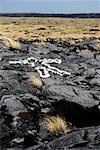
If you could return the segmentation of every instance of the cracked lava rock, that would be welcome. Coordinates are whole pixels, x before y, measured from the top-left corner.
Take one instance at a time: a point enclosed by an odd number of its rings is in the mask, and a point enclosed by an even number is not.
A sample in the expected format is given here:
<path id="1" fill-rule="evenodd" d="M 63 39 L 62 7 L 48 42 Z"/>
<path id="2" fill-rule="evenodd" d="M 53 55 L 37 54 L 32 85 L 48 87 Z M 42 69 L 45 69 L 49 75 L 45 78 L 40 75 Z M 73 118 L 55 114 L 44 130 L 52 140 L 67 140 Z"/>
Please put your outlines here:
<path id="1" fill-rule="evenodd" d="M 100 150 L 100 51 L 96 49 L 96 44 L 99 40 L 87 40 L 79 43 L 69 48 L 65 45 L 57 45 L 56 41 L 52 43 L 48 42 L 46 45 L 38 46 L 33 45 L 29 44 L 29 48 L 26 55 L 25 46 L 25 42 L 23 42 L 23 49 L 21 53 L 19 53 L 19 50 L 13 51 L 4 47 L 2 43 L 0 45 L 0 150 L 23 150 L 21 149 L 29 150 L 56 150 L 60 149 L 67 150 L 87 150 L 91 149 Z M 62 116 L 69 125 L 70 131 L 65 134 L 62 132 L 57 133 L 51 132 L 41 123 L 42 118 L 46 116 L 58 116 L 56 115 Z M 57 59 L 62 61 L 62 63 L 56 63 L 50 62 L 49 70 L 51 65 L 55 70 L 52 71 L 48 70 L 49 76 L 46 76 L 46 78 L 41 78 L 46 75 L 45 70 L 40 69 L 41 73 L 37 72 L 30 64 L 16 63 L 10 64 L 9 61 L 13 61 L 24 60 L 30 57 L 35 57 L 38 61 L 39 59 L 43 60 L 44 58 L 47 60 L 51 59 L 53 60 Z M 69 72 L 71 74 L 60 76 L 58 72 L 57 67 L 61 71 Z M 28 74 L 33 74 L 37 79 L 32 80 L 28 81 Z M 42 80 L 38 89 L 35 83 L 38 79 L 38 78 Z M 42 67 L 49 68 L 44 63 Z M 78 48 L 79 52 L 74 51 Z M 52 72 L 56 70 L 56 73 Z"/>

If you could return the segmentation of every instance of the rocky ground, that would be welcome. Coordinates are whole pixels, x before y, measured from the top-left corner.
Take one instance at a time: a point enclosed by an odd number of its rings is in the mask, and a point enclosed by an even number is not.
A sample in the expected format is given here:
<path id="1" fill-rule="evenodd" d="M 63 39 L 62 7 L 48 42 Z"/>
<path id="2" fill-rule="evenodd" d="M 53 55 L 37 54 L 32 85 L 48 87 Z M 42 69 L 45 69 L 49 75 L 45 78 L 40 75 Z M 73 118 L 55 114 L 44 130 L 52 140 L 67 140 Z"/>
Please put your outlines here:
<path id="1" fill-rule="evenodd" d="M 0 137 L 1 149 L 21 149 L 25 148 L 30 149 L 60 149 L 58 148 L 67 149 L 88 149 L 91 147 L 94 149 L 99 149 L 100 133 L 100 104 L 99 106 L 100 100 L 100 53 L 97 46 L 99 44 L 97 40 L 87 40 L 89 41 L 80 42 L 72 47 L 64 43 L 58 42 L 53 41 L 41 46 L 33 45 L 29 43 L 22 42 L 23 47 L 23 51 L 8 49 L 3 46 L 3 44 L 0 45 L 0 99 L 1 97 L 0 106 L 0 129 L 1 135 Z M 53 64 L 51 65 L 63 70 L 70 72 L 71 74 L 67 76 L 61 76 L 51 72 L 49 78 L 41 78 L 43 84 L 41 88 L 38 88 L 32 85 L 27 82 L 28 78 L 27 74 L 32 72 L 36 77 L 40 78 L 38 73 L 31 65 L 19 64 L 10 64 L 9 62 L 12 60 L 18 60 L 28 58 L 33 56 L 38 59 L 48 58 L 56 59 L 58 58 L 62 60 L 62 64 Z M 63 116 L 66 120 L 66 121 L 71 123 L 71 131 L 65 135 L 61 134 L 53 135 L 42 129 L 41 125 L 40 120 L 45 114 L 54 115 L 54 116 L 59 115 Z M 76 47 L 80 51 L 76 53 Z M 28 46 L 28 50 L 26 50 L 27 44 Z"/>
<path id="2" fill-rule="evenodd" d="M 81 41 L 77 40 L 72 43 L 67 42 L 60 40 L 49 39 L 46 43 L 41 45 L 35 44 L 33 42 L 24 40 L 19 40 L 21 45 L 21 49 L 11 48 L 7 48 L 0 40 L 0 150 L 23 150 L 21 149 L 29 150 L 60 150 L 58 149 L 67 150 L 90 150 L 88 149 L 99 150 L 100 148 L 100 39 L 95 37 L 87 39 Z M 56 115 L 63 117 L 68 125 L 70 130 L 66 133 L 62 132 L 51 132 L 44 125 L 42 121 L 45 116 L 58 116 Z M 50 63 L 50 66 L 69 73 L 71 73 L 67 75 L 66 73 L 62 75 L 53 70 L 49 70 L 47 65 L 42 63 L 38 60 L 44 60 L 45 57 L 47 61 L 48 59 L 56 60 L 61 60 L 61 63 Z M 34 66 L 34 60 L 32 59 L 27 63 L 24 61 L 28 58 L 33 58 L 33 57 L 37 59 L 36 67 L 44 67 L 48 70 L 49 75 L 49 77 L 43 78 L 39 72 Z M 35 82 L 29 79 L 30 74 L 36 77 Z M 44 77 L 45 73 L 42 68 L 41 72 Z M 18 63 L 18 61 L 25 60 L 21 63 Z M 15 60 L 17 63 L 14 63 Z"/>

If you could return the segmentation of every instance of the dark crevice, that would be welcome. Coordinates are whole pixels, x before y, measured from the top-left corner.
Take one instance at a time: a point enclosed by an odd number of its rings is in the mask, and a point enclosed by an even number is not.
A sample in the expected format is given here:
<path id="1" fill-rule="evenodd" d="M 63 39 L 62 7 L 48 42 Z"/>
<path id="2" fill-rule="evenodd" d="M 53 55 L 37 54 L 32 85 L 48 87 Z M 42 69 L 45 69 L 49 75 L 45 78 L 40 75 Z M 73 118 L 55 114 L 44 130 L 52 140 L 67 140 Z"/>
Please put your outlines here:
<path id="1" fill-rule="evenodd" d="M 78 128 L 92 126 L 100 125 L 100 110 L 98 109 L 98 105 L 91 108 L 85 108 L 80 105 L 77 104 L 72 102 L 68 102 L 65 100 L 61 100 L 63 101 L 55 102 L 53 105 L 55 115 L 56 114 L 58 114 L 64 116 L 65 120 L 72 123 L 72 125 L 77 127 Z"/>

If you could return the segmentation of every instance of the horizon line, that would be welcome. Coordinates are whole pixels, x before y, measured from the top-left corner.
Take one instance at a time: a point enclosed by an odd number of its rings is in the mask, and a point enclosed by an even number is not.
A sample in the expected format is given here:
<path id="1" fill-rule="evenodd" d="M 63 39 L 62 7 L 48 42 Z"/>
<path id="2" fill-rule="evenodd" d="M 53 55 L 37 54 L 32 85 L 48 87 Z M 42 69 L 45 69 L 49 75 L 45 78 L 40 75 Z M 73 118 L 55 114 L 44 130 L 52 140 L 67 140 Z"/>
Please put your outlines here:
<path id="1" fill-rule="evenodd" d="M 49 12 L 51 13 L 47 12 L 48 13 L 44 12 L 0 12 L 0 14 L 20 14 L 18 13 L 23 14 L 100 14 L 100 12 L 86 12 L 74 13 L 76 12 L 68 13 L 64 13 L 58 12 L 60 13 Z"/>

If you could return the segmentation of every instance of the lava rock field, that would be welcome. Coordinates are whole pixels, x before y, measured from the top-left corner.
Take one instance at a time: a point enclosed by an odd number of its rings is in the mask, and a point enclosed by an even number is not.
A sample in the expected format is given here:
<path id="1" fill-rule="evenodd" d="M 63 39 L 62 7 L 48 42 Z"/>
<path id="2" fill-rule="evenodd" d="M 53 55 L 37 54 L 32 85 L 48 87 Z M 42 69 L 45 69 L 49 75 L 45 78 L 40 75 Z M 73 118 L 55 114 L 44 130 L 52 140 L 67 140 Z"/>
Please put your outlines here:
<path id="1" fill-rule="evenodd" d="M 100 149 L 100 51 L 100 47 L 99 39 L 91 39 L 82 41 L 70 46 L 66 43 L 50 40 L 44 45 L 37 45 L 30 43 L 32 42 L 20 41 L 22 46 L 22 50 L 13 49 L 7 49 L 0 41 L 0 149 L 3 150 L 48 150 L 89 150 L 89 149 L 98 150 Z M 70 75 L 61 76 L 50 71 L 50 77 L 46 78 L 41 78 L 38 73 L 33 67 L 29 65 L 19 64 L 10 64 L 9 61 L 14 60 L 25 59 L 29 57 L 34 57 L 38 59 L 61 59 L 63 63 L 59 64 L 52 64 L 52 66 L 71 73 Z M 70 131 L 66 134 L 62 133 L 53 133 L 49 131 L 45 128 L 41 122 L 42 118 L 47 115 L 50 116 L 61 116 L 68 122 L 70 127 Z M 32 73 L 35 76 L 41 80 L 41 86 L 34 85 L 28 81 L 28 74 Z"/>

